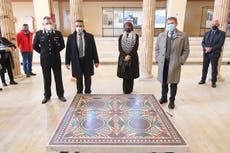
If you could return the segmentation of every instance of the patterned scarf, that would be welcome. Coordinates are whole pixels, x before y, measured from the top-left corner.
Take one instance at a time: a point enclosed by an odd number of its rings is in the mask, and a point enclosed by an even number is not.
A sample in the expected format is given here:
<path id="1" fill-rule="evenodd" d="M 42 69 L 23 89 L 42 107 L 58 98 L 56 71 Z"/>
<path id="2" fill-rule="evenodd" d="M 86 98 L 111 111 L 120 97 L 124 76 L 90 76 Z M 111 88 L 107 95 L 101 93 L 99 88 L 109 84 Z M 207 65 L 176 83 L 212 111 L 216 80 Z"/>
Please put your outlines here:
<path id="1" fill-rule="evenodd" d="M 123 34 L 121 42 L 121 46 L 123 50 L 126 54 L 129 54 L 132 50 L 136 42 L 136 35 L 133 31 L 129 33 L 127 33 L 126 30 Z"/>

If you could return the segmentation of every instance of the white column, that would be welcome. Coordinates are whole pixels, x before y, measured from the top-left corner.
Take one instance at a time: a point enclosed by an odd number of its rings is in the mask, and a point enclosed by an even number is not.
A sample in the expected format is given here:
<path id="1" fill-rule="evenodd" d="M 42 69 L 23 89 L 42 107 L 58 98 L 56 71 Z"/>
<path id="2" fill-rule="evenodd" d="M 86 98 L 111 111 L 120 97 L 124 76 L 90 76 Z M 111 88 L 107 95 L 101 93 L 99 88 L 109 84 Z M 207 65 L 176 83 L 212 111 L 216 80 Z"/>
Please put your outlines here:
<path id="1" fill-rule="evenodd" d="M 39 30 L 43 28 L 42 22 L 44 17 L 46 16 L 50 16 L 51 14 L 51 10 L 52 12 L 50 5 L 50 0 L 33 0 L 33 3 L 35 14 L 36 29 L 35 31 Z"/>
<path id="2" fill-rule="evenodd" d="M 172 17 L 172 16 L 177 18 L 178 19 L 178 23 L 177 28 L 182 31 L 183 31 L 184 27 L 185 16 L 186 10 L 187 0 L 168 0 L 167 5 L 167 17 Z"/>
<path id="3" fill-rule="evenodd" d="M 70 10 L 71 26 L 71 32 L 74 31 L 75 27 L 75 20 L 79 19 L 83 19 L 82 10 L 82 0 L 70 0 Z"/>
<path id="4" fill-rule="evenodd" d="M 214 10 L 213 19 L 218 19 L 220 24 L 220 30 L 225 31 L 226 33 L 227 20 L 228 16 L 229 0 L 215 0 L 214 5 Z M 224 47 L 223 50 L 221 53 L 221 55 L 218 62 L 218 77 L 217 75 L 218 81 L 224 81 L 224 80 L 221 76 L 220 70 L 222 62 L 222 58 L 224 50 Z"/>
<path id="5" fill-rule="evenodd" d="M 0 0 L 0 24 L 1 28 L 2 36 L 5 37 L 13 43 L 16 44 L 16 40 L 15 25 L 15 17 L 13 16 L 13 12 L 12 7 L 11 0 Z M 19 77 L 21 76 L 20 61 L 19 57 L 19 53 L 17 49 L 15 49 L 12 53 L 15 66 L 13 70 L 13 71 L 15 78 Z"/>
<path id="6" fill-rule="evenodd" d="M 142 41 L 140 47 L 141 47 L 140 70 L 140 79 L 149 79 L 153 77 L 152 72 L 153 53 L 153 48 L 154 30 L 154 26 L 155 8 L 155 0 L 143 0 L 143 15 L 142 34 Z"/>

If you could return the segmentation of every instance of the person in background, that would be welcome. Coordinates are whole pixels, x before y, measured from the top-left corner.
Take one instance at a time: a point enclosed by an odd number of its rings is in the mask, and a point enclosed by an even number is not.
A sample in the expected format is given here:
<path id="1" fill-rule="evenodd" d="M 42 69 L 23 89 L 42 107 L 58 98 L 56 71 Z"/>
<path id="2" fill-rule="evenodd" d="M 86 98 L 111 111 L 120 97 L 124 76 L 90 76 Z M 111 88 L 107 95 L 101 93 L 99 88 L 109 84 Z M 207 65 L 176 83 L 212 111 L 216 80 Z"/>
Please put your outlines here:
<path id="1" fill-rule="evenodd" d="M 24 72 L 26 75 L 28 77 L 36 75 L 36 74 L 32 72 L 32 66 L 33 52 L 33 48 L 32 43 L 33 33 L 29 31 L 29 27 L 28 24 L 23 24 L 22 29 L 18 34 L 17 32 L 17 43 L 18 47 L 20 50 L 23 60 L 23 68 Z"/>
<path id="2" fill-rule="evenodd" d="M 218 65 L 218 61 L 225 41 L 225 32 L 218 29 L 219 25 L 220 25 L 218 20 L 213 20 L 211 30 L 206 33 L 205 34 L 204 36 L 201 44 L 203 49 L 203 61 L 202 76 L 200 82 L 197 84 L 204 84 L 206 80 L 208 69 L 211 60 L 212 72 L 212 76 L 211 80 L 212 84 L 210 85 L 214 88 L 216 88 L 217 75 L 218 71 L 217 69 Z"/>
<path id="3" fill-rule="evenodd" d="M 82 95 L 83 91 L 83 75 L 84 77 L 85 88 L 84 93 L 89 94 L 91 93 L 91 76 L 94 75 L 94 64 L 96 68 L 99 66 L 99 60 L 96 46 L 95 42 L 94 37 L 91 33 L 86 32 L 84 29 L 84 24 L 83 20 L 78 20 L 75 21 L 76 30 L 73 33 L 68 36 L 67 43 L 65 58 L 65 62 L 67 70 L 68 69 L 70 69 L 70 63 L 72 67 L 72 76 L 76 78 L 77 79 L 76 83 L 77 87 L 77 93 Z"/>
<path id="4" fill-rule="evenodd" d="M 1 30 L 0 28 L 0 47 L 1 61 L 1 65 L 2 69 L 0 75 L 1 75 L 1 79 L 3 84 L 3 86 L 7 86 L 7 84 L 5 78 L 5 74 L 7 70 L 9 78 L 10 79 L 10 83 L 11 85 L 15 85 L 18 84 L 14 79 L 13 73 L 12 70 L 14 67 L 14 63 L 13 58 L 11 52 L 12 51 L 17 48 L 16 47 L 16 46 L 6 38 L 4 37 L 2 37 Z"/>
<path id="5" fill-rule="evenodd" d="M 45 16 L 43 19 L 43 23 L 44 29 L 36 32 L 33 42 L 33 46 L 34 50 L 40 54 L 40 63 L 42 68 L 44 84 L 44 97 L 42 101 L 42 105 L 43 104 L 47 103 L 50 99 L 51 95 L 51 69 L 53 70 L 56 87 L 56 92 L 58 97 L 60 101 L 64 102 L 67 100 L 64 96 L 64 90 L 62 78 L 61 64 L 60 51 L 62 51 L 65 47 L 64 40 L 62 35 L 61 32 L 53 29 L 53 23 L 51 17 Z"/>
<path id="6" fill-rule="evenodd" d="M 133 24 L 130 22 L 126 22 L 124 25 L 124 32 L 123 34 L 119 36 L 118 45 L 119 51 L 118 64 L 117 71 L 117 75 L 119 78 L 123 78 L 123 93 L 125 94 L 129 94 L 133 92 L 134 79 L 139 77 L 139 63 L 138 56 L 137 52 L 139 44 L 139 37 L 133 30 Z"/>
<path id="7" fill-rule="evenodd" d="M 169 83 L 170 85 L 170 95 L 168 107 L 170 109 L 174 109 L 175 105 L 175 103 L 174 103 L 177 91 L 177 86 L 180 80 L 181 67 L 186 61 L 189 55 L 190 50 L 189 47 L 189 42 L 188 37 L 185 33 L 180 31 L 176 28 L 177 26 L 177 18 L 173 17 L 169 17 L 168 19 L 167 17 L 167 24 L 165 32 L 160 33 L 157 39 L 155 50 L 155 58 L 158 65 L 158 79 L 161 83 L 162 86 L 161 97 L 159 101 L 161 104 L 166 103 L 167 103 L 168 85 Z"/>

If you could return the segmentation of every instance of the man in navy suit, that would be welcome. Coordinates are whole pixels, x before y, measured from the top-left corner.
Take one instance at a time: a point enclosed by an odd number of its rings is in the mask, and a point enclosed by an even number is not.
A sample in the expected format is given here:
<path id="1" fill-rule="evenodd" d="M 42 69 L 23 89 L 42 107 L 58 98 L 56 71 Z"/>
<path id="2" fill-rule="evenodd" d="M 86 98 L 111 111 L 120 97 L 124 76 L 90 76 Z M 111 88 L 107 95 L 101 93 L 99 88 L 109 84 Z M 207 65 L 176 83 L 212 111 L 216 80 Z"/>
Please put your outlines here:
<path id="1" fill-rule="evenodd" d="M 222 49 L 223 44 L 224 46 L 225 36 L 225 32 L 218 29 L 219 25 L 220 25 L 218 20 L 213 20 L 212 25 L 212 29 L 206 33 L 205 34 L 203 38 L 203 40 L 201 44 L 203 48 L 203 64 L 201 82 L 200 80 L 199 84 L 204 84 L 206 80 L 208 69 L 211 60 L 212 70 L 212 80 L 211 78 L 212 85 L 211 85 L 214 89 L 216 86 L 217 77 L 218 69 L 217 71 L 218 62 Z"/>
<path id="2" fill-rule="evenodd" d="M 94 75 L 94 64 L 96 68 L 99 66 L 99 60 L 97 51 L 95 43 L 94 36 L 84 30 L 84 24 L 83 20 L 76 20 L 75 23 L 76 29 L 73 33 L 68 36 L 66 50 L 65 62 L 67 69 L 70 69 L 70 63 L 72 67 L 72 76 L 76 78 L 77 80 L 77 93 L 82 95 L 83 91 L 83 77 L 84 75 L 85 88 L 84 92 L 87 94 L 91 94 L 91 76 Z"/>

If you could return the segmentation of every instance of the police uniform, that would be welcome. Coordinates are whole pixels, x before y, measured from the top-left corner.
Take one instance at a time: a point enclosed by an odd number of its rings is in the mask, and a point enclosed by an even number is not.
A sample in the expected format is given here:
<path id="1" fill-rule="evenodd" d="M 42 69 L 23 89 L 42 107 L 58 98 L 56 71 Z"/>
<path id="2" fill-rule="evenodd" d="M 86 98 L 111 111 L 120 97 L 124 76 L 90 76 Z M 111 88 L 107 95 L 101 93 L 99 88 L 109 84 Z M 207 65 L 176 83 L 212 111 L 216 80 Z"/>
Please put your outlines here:
<path id="1" fill-rule="evenodd" d="M 56 86 L 56 91 L 59 98 L 63 96 L 64 92 L 62 79 L 61 64 L 60 51 L 65 48 L 63 37 L 60 31 L 53 30 L 50 32 L 43 30 L 39 30 L 41 31 L 37 31 L 33 41 L 33 46 L 34 50 L 40 54 L 40 62 L 42 69 L 43 73 L 44 85 L 44 89 L 45 91 L 44 96 L 49 99 L 51 96 L 51 69 L 53 70 Z"/>

